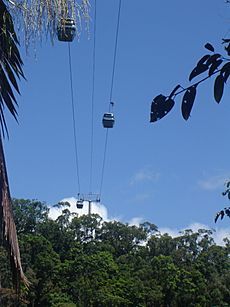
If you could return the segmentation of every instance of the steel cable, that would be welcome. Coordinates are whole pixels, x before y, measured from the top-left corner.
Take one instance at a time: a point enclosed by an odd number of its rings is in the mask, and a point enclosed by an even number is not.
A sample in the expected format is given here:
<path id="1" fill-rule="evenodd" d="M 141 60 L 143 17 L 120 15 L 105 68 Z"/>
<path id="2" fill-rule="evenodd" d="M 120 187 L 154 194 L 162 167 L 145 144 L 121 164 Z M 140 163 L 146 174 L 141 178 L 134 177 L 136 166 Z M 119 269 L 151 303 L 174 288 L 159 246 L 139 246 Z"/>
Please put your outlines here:
<path id="1" fill-rule="evenodd" d="M 116 31 L 115 40 L 114 52 L 113 61 L 112 71 L 111 84 L 109 100 L 109 113 L 111 110 L 113 93 L 114 81 L 116 62 L 117 54 L 118 40 L 120 23 L 121 7 L 121 0 L 119 0 L 119 3 L 117 21 Z M 106 159 L 108 142 L 108 127 L 106 131 L 105 141 L 104 152 L 103 156 L 102 171 L 101 175 L 100 192 L 100 198 L 101 196 L 104 179 L 104 176 Z"/>
<path id="2" fill-rule="evenodd" d="M 76 173 L 77 180 L 78 196 L 80 193 L 80 182 L 79 165 L 78 150 L 77 141 L 77 137 L 75 111 L 74 99 L 73 86 L 72 66 L 71 51 L 70 47 L 70 43 L 68 43 L 68 47 L 69 63 L 70 84 L 71 98 L 72 116 L 73 128 L 74 146 L 75 157 Z"/>

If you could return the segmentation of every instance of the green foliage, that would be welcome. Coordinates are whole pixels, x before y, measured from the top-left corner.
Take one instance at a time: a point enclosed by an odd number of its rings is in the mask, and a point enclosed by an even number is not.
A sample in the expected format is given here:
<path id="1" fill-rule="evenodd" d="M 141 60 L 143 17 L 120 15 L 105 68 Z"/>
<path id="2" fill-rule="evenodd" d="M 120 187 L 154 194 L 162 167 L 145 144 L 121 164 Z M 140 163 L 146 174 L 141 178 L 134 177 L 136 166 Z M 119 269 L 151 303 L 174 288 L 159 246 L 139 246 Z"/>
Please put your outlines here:
<path id="1" fill-rule="evenodd" d="M 36 229 L 40 223 L 44 222 L 48 218 L 48 214 L 49 210 L 46 204 L 36 200 L 12 199 L 12 204 L 14 215 L 14 219 L 18 234 L 26 233 L 24 234 L 32 233 L 36 232 Z"/>
<path id="2" fill-rule="evenodd" d="M 120 222 L 115 221 L 113 222 L 104 222 L 96 238 L 109 245 L 112 246 L 113 253 L 117 256 L 128 253 L 132 251 L 138 247 L 141 241 L 146 240 L 147 236 L 146 232 L 143 228 L 134 226 L 125 225 Z"/>
<path id="3" fill-rule="evenodd" d="M 177 238 L 173 238 L 167 234 L 160 234 L 154 224 L 146 222 L 138 226 L 132 226 L 115 221 L 111 222 L 105 222 L 97 215 L 79 217 L 71 215 L 69 211 L 64 210 L 62 214 L 55 222 L 47 217 L 47 206 L 38 202 L 19 200 L 15 200 L 15 204 L 20 203 L 13 212 L 18 223 L 23 215 L 23 223 L 19 235 L 23 267 L 32 285 L 29 290 L 22 287 L 20 301 L 18 306 L 84 307 L 111 306 L 117 307 L 130 306 L 134 307 L 155 306 L 159 307 L 210 306 L 230 306 L 230 292 L 229 288 L 230 278 L 230 242 L 226 238 L 226 246 L 216 246 L 212 237 L 212 231 L 203 229 L 194 232 L 189 229 L 180 234 Z M 15 305 L 15 294 L 10 290 L 11 284 L 9 269 L 4 260 L 6 256 L 5 250 L 0 249 L 0 282 L 3 288 L 2 295 L 0 292 L 0 302 L 6 302 L 7 306 Z M 34 212 L 34 219 L 32 219 L 31 212 Z M 31 228 L 28 220 L 32 221 Z"/>

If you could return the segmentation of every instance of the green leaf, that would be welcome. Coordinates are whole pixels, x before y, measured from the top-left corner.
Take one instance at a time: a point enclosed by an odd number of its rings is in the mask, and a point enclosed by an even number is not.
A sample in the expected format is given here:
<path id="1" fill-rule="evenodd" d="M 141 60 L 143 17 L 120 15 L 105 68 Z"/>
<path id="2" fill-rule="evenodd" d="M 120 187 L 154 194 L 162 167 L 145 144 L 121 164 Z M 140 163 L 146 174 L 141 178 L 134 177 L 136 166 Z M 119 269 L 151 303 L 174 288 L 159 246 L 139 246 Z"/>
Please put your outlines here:
<path id="1" fill-rule="evenodd" d="M 219 74 L 215 80 L 214 87 L 214 97 L 217 103 L 219 103 L 222 97 L 224 89 L 224 79 L 223 75 Z"/>
<path id="2" fill-rule="evenodd" d="M 152 103 L 151 106 L 150 122 L 154 122 L 159 120 L 165 116 L 170 112 L 173 107 L 175 103 L 174 102 L 171 98 L 167 98 L 166 96 L 160 94 L 154 98 Z"/>
<path id="3" fill-rule="evenodd" d="M 200 65 L 195 67 L 192 71 L 189 76 L 189 81 L 190 81 L 195 77 L 199 75 L 207 70 L 208 70 L 208 65 L 206 64 L 200 64 Z"/>
<path id="4" fill-rule="evenodd" d="M 204 47 L 209 50 L 209 51 L 214 52 L 214 48 L 210 43 L 206 43 Z"/>
<path id="5" fill-rule="evenodd" d="M 188 120 L 189 117 L 193 106 L 196 95 L 196 86 L 192 85 L 194 86 L 189 87 L 185 93 L 182 100 L 182 105 L 181 109 L 183 118 L 186 120 Z"/>

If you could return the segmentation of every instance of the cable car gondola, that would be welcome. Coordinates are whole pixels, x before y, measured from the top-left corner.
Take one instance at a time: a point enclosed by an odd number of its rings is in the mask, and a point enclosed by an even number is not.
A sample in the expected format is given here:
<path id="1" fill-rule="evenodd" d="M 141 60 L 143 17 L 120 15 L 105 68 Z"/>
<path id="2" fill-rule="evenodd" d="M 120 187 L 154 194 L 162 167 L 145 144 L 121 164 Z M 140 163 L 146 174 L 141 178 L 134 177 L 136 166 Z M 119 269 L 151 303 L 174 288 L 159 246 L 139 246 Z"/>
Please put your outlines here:
<path id="1" fill-rule="evenodd" d="M 111 113 L 108 112 L 104 114 L 102 122 L 103 123 L 103 127 L 106 128 L 113 128 L 115 120 L 114 115 L 115 114 Z"/>
<path id="2" fill-rule="evenodd" d="M 83 207 L 83 201 L 81 198 L 79 201 L 78 199 L 76 205 L 78 209 L 82 209 Z"/>
<path id="3" fill-rule="evenodd" d="M 67 19 L 62 18 L 59 22 L 57 29 L 58 40 L 60 41 L 71 42 L 72 42 L 76 34 L 76 27 L 75 22 L 73 18 L 65 18 Z"/>

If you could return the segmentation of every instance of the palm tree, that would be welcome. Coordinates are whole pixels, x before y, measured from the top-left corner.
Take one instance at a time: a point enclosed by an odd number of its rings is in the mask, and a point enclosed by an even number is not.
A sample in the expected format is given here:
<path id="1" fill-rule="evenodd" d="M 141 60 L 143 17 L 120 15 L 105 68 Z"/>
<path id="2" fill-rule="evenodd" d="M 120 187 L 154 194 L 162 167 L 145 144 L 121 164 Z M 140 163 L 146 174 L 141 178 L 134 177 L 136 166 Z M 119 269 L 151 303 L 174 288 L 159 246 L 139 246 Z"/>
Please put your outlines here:
<path id="1" fill-rule="evenodd" d="M 12 18 L 6 6 L 2 0 L 0 0 L 0 124 L 1 128 L 0 133 L 0 221 L 2 241 L 8 252 L 12 271 L 13 282 L 17 291 L 19 288 L 19 282 L 21 281 L 26 285 L 28 285 L 28 281 L 23 272 L 21 262 L 18 242 L 15 224 L 14 222 L 11 201 L 9 186 L 7 175 L 5 159 L 4 155 L 2 138 L 8 133 L 7 127 L 4 115 L 4 107 L 8 109 L 15 119 L 17 118 L 17 114 L 16 107 L 17 103 L 13 92 L 13 88 L 20 94 L 16 78 L 24 77 L 22 69 L 23 63 L 17 46 L 19 43 L 14 28 Z"/>
<path id="2" fill-rule="evenodd" d="M 27 48 L 31 40 L 35 41 L 38 37 L 41 38 L 44 33 L 49 33 L 52 40 L 55 38 L 57 25 L 60 19 L 71 17 L 78 21 L 78 31 L 82 15 L 88 24 L 89 18 L 88 12 L 89 4 L 89 0 L 82 0 L 80 5 L 76 0 L 37 0 L 33 1 L 29 0 L 18 1 L 8 0 L 4 3 L 3 0 L 0 0 L 0 228 L 1 240 L 9 254 L 14 286 L 18 293 L 20 282 L 29 287 L 29 283 L 23 272 L 20 256 L 19 246 L 17 236 L 13 215 L 10 192 L 3 147 L 3 137 L 8 136 L 8 132 L 4 112 L 6 107 L 17 121 L 17 102 L 13 92 L 15 91 L 20 94 L 17 81 L 21 78 L 25 78 L 22 68 L 23 64 L 18 47 L 19 43 L 15 30 L 14 23 L 18 23 L 24 26 L 25 42 Z"/>

